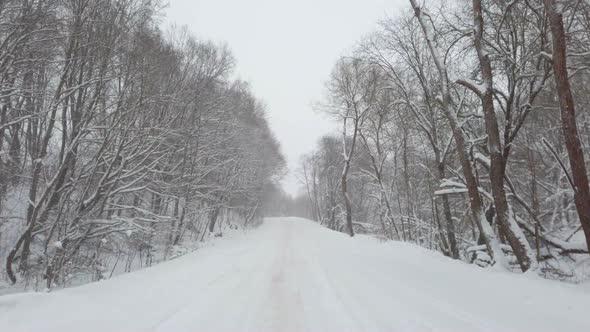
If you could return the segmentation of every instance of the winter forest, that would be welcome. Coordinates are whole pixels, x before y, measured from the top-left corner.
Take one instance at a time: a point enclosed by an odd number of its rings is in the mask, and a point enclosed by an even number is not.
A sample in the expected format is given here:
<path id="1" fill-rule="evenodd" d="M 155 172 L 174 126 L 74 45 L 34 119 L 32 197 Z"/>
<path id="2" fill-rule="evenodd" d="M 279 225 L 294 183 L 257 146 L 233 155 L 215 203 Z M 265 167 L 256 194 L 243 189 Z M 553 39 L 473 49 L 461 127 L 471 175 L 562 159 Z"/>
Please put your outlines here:
<path id="1" fill-rule="evenodd" d="M 327 84 L 326 95 L 316 108 L 340 123 L 343 132 L 322 138 L 315 150 L 302 161 L 300 175 L 305 185 L 307 199 L 285 208 L 305 207 L 305 216 L 319 221 L 327 227 L 349 233 L 370 232 L 387 239 L 412 242 L 450 257 L 483 266 L 493 263 L 514 271 L 533 270 L 548 278 L 577 281 L 588 278 L 590 238 L 590 197 L 586 162 L 590 153 L 590 2 L 585 0 L 557 1 L 429 1 L 411 0 L 400 16 L 381 21 L 373 32 L 357 43 L 353 51 L 336 63 Z"/>
<path id="2" fill-rule="evenodd" d="M 54 284 L 67 285 L 72 278 L 92 281 L 109 277 L 115 267 L 129 271 L 137 265 L 146 266 L 171 256 L 182 241 L 197 241 L 217 230 L 218 224 L 228 219 L 239 225 L 256 223 L 260 219 L 265 189 L 282 173 L 283 162 L 278 145 L 265 120 L 264 104 L 252 94 L 247 83 L 230 79 L 235 60 L 227 46 L 197 39 L 181 28 L 163 32 L 158 27 L 159 2 L 139 0 L 78 0 L 50 1 L 11 0 L 0 2 L 0 249 L 2 278 L 11 283 L 22 283 L 28 288 L 51 288 Z"/>
<path id="3" fill-rule="evenodd" d="M 262 96 L 255 93 L 255 84 L 235 74 L 240 65 L 227 43 L 194 34 L 187 27 L 164 24 L 166 2 L 153 0 L 0 0 L 0 320 L 25 329 L 19 312 L 6 311 L 15 303 L 38 303 L 39 298 L 4 295 L 26 291 L 64 292 L 82 284 L 106 285 L 106 292 L 85 293 L 83 285 L 71 291 L 96 298 L 90 313 L 112 304 L 111 293 L 142 298 L 141 290 L 153 288 L 146 280 L 169 282 L 171 290 L 155 287 L 153 291 L 184 299 L 193 286 L 205 304 L 192 303 L 198 327 L 213 330 L 249 330 L 242 325 L 229 325 L 237 316 L 206 314 L 224 302 L 250 306 L 244 299 L 266 294 L 263 312 L 249 331 L 343 330 L 390 331 L 399 323 L 377 309 L 354 322 L 342 318 L 341 325 L 314 325 L 299 303 L 313 303 L 306 296 L 343 302 L 334 312 L 343 318 L 375 306 L 364 297 L 389 305 L 400 294 L 416 304 L 399 308 L 439 319 L 428 326 L 452 330 L 475 330 L 470 320 L 427 314 L 422 303 L 454 303 L 477 316 L 495 310 L 507 310 L 502 323 L 489 320 L 486 331 L 518 326 L 528 315 L 515 316 L 510 306 L 546 295 L 551 297 L 566 288 L 574 307 L 587 308 L 589 293 L 575 288 L 590 281 L 590 0 L 403 0 L 394 15 L 384 15 L 360 40 L 349 39 L 349 48 L 335 63 L 313 108 L 338 128 L 309 147 L 296 169 L 289 167 Z M 158 327 L 113 325 L 115 330 L 191 330 L 186 326 L 167 325 L 181 321 L 153 312 Z M 475 299 L 468 293 L 444 293 L 448 289 L 478 287 L 478 279 L 492 290 Z M 288 194 L 280 184 L 289 172 L 297 174 L 299 195 Z M 188 300 L 152 305 L 178 314 Z M 590 324 L 572 310 L 569 331 Z M 406 284 L 429 293 L 410 294 L 399 288 Z M 536 304 L 526 309 L 543 319 L 543 308 Z M 418 285 L 424 275 L 445 277 Z M 80 312 L 80 322 L 100 319 Z M 507 298 L 493 290 L 513 289 Z M 403 325 L 413 331 L 427 325 Z M 250 289 L 242 299 L 233 293 Z M 120 306 L 135 306 L 121 297 Z M 38 305 L 31 309 L 51 315 Z M 361 310 L 346 307 L 354 301 Z M 126 286 L 114 287 L 119 278 Z"/>

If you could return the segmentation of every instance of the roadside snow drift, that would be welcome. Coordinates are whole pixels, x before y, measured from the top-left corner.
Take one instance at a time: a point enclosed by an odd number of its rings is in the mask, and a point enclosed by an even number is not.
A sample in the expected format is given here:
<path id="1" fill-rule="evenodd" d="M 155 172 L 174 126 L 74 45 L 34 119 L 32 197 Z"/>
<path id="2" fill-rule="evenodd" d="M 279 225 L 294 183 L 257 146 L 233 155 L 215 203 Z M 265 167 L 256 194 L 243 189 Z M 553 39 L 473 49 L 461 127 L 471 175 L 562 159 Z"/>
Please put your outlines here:
<path id="1" fill-rule="evenodd" d="M 482 269 L 447 259 L 435 253 L 405 243 L 381 243 L 376 240 L 361 236 L 354 238 L 328 230 L 310 221 L 296 218 L 267 219 L 260 228 L 245 235 L 219 241 L 216 245 L 154 267 L 101 282 L 51 293 L 28 293 L 0 297 L 0 328 L 5 331 L 333 331 L 590 331 L 590 295 L 577 287 L 520 275 Z"/>

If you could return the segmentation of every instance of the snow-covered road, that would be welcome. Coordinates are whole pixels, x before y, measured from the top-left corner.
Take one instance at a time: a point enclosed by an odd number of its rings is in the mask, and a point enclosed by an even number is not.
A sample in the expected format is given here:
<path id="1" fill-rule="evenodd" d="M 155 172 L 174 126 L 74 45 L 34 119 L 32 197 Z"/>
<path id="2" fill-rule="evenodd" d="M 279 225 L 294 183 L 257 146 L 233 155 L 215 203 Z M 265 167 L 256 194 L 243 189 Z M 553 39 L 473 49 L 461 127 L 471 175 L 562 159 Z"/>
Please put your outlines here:
<path id="1" fill-rule="evenodd" d="M 295 218 L 269 219 L 258 229 L 231 239 L 222 239 L 213 246 L 154 267 L 101 282 L 51 293 L 21 294 L 0 297 L 0 330 L 6 331 L 325 331 L 590 331 L 590 294 L 578 287 L 496 271 L 486 270 L 450 260 L 432 252 L 405 243 L 384 243 L 362 236 L 353 238 L 325 229 L 312 222 Z"/>

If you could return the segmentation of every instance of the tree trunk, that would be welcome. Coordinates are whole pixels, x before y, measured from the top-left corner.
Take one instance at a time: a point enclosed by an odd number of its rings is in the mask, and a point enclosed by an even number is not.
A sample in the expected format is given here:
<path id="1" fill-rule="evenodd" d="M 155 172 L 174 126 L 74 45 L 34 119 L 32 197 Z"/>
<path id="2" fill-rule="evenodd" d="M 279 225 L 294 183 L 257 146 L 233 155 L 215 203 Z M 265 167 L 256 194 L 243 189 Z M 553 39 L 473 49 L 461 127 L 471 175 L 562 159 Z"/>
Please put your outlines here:
<path id="1" fill-rule="evenodd" d="M 476 91 L 481 98 L 490 156 L 490 179 L 494 204 L 496 212 L 496 219 L 501 231 L 506 237 L 516 257 L 523 272 L 528 270 L 533 262 L 530 260 L 535 258 L 531 255 L 531 250 L 526 238 L 516 223 L 511 221 L 510 210 L 508 204 L 504 187 L 504 160 L 502 152 L 500 136 L 498 125 L 493 102 L 493 75 L 491 63 L 489 56 L 484 49 L 483 42 L 483 31 L 484 27 L 481 0 L 473 0 L 474 30 L 474 42 L 480 65 L 480 69 L 483 82 L 483 90 Z"/>
<path id="2" fill-rule="evenodd" d="M 220 209 L 220 207 L 218 206 L 216 207 L 215 207 L 210 216 L 210 218 L 208 228 L 209 226 L 209 232 L 213 232 L 214 230 L 217 219 Z"/>
<path id="3" fill-rule="evenodd" d="M 549 20 L 552 34 L 553 44 L 553 48 L 552 63 L 561 113 L 562 127 L 569 159 L 573 182 L 575 187 L 574 192 L 574 196 L 575 204 L 579 219 L 586 238 L 586 243 L 590 252 L 590 192 L 587 174 L 583 152 L 579 138 L 576 120 L 575 107 L 573 98 L 570 87 L 567 68 L 566 47 L 566 38 L 562 14 L 556 6 L 556 0 L 544 0 L 545 9 Z"/>
<path id="4" fill-rule="evenodd" d="M 350 151 L 347 151 L 346 146 L 346 118 L 344 122 L 343 135 L 343 146 L 345 158 L 345 163 L 342 174 L 341 179 L 341 188 L 344 200 L 345 205 L 346 217 L 346 225 L 348 233 L 352 237 L 354 236 L 354 232 L 352 218 L 352 206 L 350 198 L 348 191 L 348 181 L 347 177 L 351 167 L 352 157 L 354 153 L 358 131 L 358 120 L 359 119 L 355 118 L 354 123 L 354 130 L 351 143 Z"/>
<path id="5" fill-rule="evenodd" d="M 346 171 L 342 176 L 341 181 L 341 187 L 345 205 L 346 217 L 346 224 L 347 230 L 350 236 L 352 237 L 354 236 L 354 232 L 352 220 L 352 208 L 347 186 L 348 185 L 347 180 L 347 176 L 345 175 L 349 172 Z M 345 169 L 349 169 L 348 162 L 347 162 Z"/>
<path id="6" fill-rule="evenodd" d="M 457 259 L 459 258 L 459 253 L 455 233 L 455 228 L 450 207 L 450 204 L 447 195 L 442 195 L 443 211 L 445 218 L 447 222 L 447 235 L 449 244 L 449 248 L 451 253 L 451 257 Z M 444 164 L 439 162 L 438 165 L 439 180 L 445 180 L 445 169 Z"/>

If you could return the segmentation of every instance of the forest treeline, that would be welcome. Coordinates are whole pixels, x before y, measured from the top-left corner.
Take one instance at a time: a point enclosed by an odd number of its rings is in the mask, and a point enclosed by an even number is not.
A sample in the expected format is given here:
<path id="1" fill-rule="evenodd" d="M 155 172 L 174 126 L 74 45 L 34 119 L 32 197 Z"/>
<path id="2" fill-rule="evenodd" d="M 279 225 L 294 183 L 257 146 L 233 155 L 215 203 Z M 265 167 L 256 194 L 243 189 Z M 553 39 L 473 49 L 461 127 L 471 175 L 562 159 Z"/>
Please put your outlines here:
<path id="1" fill-rule="evenodd" d="M 108 277 L 115 268 L 129 270 L 134 265 L 148 265 L 171 255 L 183 240 L 200 240 L 217 230 L 220 223 L 251 224 L 260 219 L 266 192 L 283 172 L 284 162 L 277 142 L 268 126 L 263 103 L 254 96 L 247 83 L 231 78 L 235 60 L 226 46 L 197 39 L 184 29 L 174 28 L 164 32 L 159 27 L 163 8 L 158 1 L 128 0 L 0 0 L 0 255 L 4 280 L 27 287 L 46 288 Z"/>
<path id="2" fill-rule="evenodd" d="M 560 265 L 564 260 L 574 264 L 586 259 L 590 245 L 590 200 L 584 155 L 590 155 L 590 2 L 586 0 L 486 0 L 434 1 L 410 0 L 397 16 L 381 21 L 376 29 L 360 41 L 352 51 L 337 62 L 326 85 L 326 95 L 317 108 L 341 124 L 342 133 L 321 138 L 314 152 L 304 158 L 300 172 L 307 198 L 306 214 L 331 228 L 353 234 L 358 231 L 377 233 L 386 238 L 409 241 L 440 251 L 448 256 L 485 265 L 492 263 L 514 270 L 539 270 L 552 277 L 567 278 L 571 271 Z"/>

